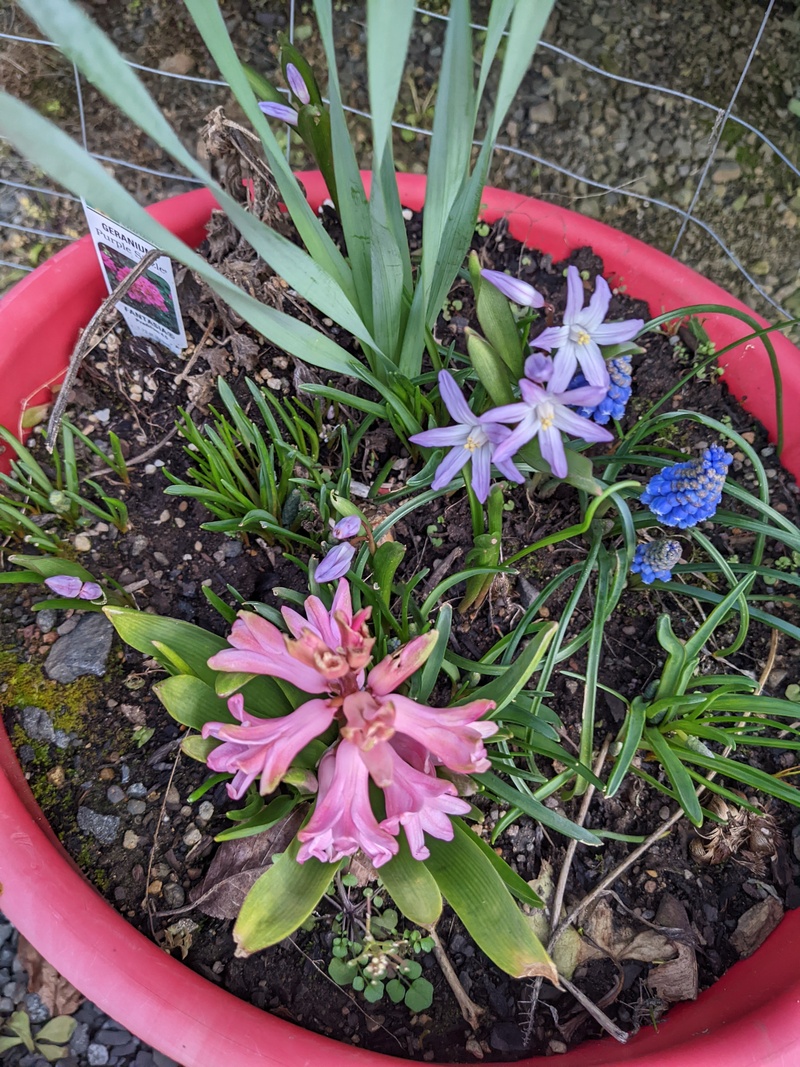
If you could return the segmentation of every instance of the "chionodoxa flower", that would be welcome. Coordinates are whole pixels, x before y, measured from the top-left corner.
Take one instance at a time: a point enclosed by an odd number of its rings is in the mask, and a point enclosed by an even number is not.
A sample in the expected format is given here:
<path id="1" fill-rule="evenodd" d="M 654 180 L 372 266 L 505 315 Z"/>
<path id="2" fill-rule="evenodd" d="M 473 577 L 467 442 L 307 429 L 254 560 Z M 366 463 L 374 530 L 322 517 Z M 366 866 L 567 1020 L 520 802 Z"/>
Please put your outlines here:
<path id="1" fill-rule="evenodd" d="M 313 815 L 298 836 L 302 843 L 297 860 L 303 862 L 312 856 L 324 862 L 335 862 L 362 849 L 378 868 L 397 853 L 400 826 L 405 830 L 413 858 L 423 860 L 429 857 L 424 834 L 451 841 L 454 832 L 449 816 L 467 813 L 471 805 L 457 796 L 453 783 L 436 775 L 437 765 L 465 775 L 490 768 L 483 741 L 497 731 L 496 723 L 479 720 L 496 706 L 490 700 L 476 700 L 457 707 L 441 709 L 420 704 L 396 691 L 429 658 L 437 639 L 435 632 L 416 637 L 367 671 L 374 642 L 367 629 L 370 607 L 354 614 L 348 581 L 340 580 L 330 611 L 313 595 L 305 601 L 305 615 L 286 606 L 281 610 L 291 637 L 255 613 L 240 612 L 229 637 L 230 646 L 208 660 L 213 670 L 262 674 L 291 681 L 313 697 L 284 717 L 267 720 L 247 712 L 241 692 L 230 698 L 227 706 L 240 725 L 206 722 L 202 734 L 224 742 L 207 756 L 210 769 L 235 775 L 227 788 L 232 799 L 239 799 L 257 778 L 262 795 L 274 791 L 302 749 L 336 722 L 340 736 L 324 754 L 318 768 L 319 793 Z M 370 779 L 384 794 L 385 818 L 376 817 L 369 796 Z"/>

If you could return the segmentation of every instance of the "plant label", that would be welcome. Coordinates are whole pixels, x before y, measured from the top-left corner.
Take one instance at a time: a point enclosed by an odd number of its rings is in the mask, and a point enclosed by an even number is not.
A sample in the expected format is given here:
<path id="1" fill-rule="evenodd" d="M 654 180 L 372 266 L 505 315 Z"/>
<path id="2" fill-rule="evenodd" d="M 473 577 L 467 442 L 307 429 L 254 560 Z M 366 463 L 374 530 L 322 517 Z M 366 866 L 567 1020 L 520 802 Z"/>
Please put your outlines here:
<path id="1" fill-rule="evenodd" d="M 156 341 L 175 353 L 180 353 L 187 343 L 175 283 L 171 260 L 166 255 L 159 258 L 140 275 L 116 306 L 133 334 Z M 130 230 L 92 208 L 84 200 L 83 207 L 100 266 L 110 293 L 116 288 L 154 247 Z"/>

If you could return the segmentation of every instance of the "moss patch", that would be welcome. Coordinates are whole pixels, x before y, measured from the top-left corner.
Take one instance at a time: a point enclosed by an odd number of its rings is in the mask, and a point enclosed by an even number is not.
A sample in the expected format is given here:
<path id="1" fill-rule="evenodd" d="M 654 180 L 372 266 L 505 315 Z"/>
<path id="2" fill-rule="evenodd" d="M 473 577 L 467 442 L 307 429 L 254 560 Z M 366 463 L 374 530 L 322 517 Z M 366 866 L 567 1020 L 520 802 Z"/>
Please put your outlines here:
<path id="1" fill-rule="evenodd" d="M 36 706 L 45 710 L 51 715 L 55 728 L 70 733 L 79 733 L 84 723 L 86 705 L 100 700 L 100 687 L 102 680 L 94 676 L 84 676 L 71 683 L 65 684 L 49 680 L 44 673 L 42 664 L 37 662 L 22 662 L 13 650 L 0 650 L 0 685 L 4 686 L 3 695 L 5 705 L 15 707 Z"/>

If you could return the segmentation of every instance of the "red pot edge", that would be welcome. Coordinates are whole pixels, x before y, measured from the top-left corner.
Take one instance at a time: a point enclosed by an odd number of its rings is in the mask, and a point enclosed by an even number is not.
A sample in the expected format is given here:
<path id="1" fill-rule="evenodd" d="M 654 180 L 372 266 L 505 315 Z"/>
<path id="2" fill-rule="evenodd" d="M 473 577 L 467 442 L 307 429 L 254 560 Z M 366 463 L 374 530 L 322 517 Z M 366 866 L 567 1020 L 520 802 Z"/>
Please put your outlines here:
<path id="1" fill-rule="evenodd" d="M 240 1067 L 313 1067 L 325 1058 L 334 1067 L 382 1067 L 398 1060 L 333 1042 L 258 1011 L 185 968 L 139 934 L 75 872 L 13 787 L 13 775 L 0 777 L 1 909 L 64 976 L 135 1034 L 188 1067 L 220 1067 L 233 1055 Z M 791 913 L 750 960 L 738 963 L 693 1005 L 677 1005 L 656 1031 L 641 1032 L 625 1047 L 610 1041 L 588 1042 L 559 1060 L 568 1067 L 637 1063 L 647 1067 L 678 1067 L 690 1055 L 706 1067 L 756 1067 L 794 1063 L 800 1043 L 800 983 L 794 966 L 800 944 L 800 912 Z M 66 361 L 79 326 L 87 321 L 104 292 L 91 245 L 84 239 L 59 254 L 20 283 L 0 303 L 4 326 L 0 367 L 16 385 L 17 421 L 20 395 L 33 395 L 42 378 L 42 362 L 23 359 L 35 335 L 49 358 Z M 666 303 L 667 278 L 679 304 L 702 302 L 740 303 L 711 282 L 659 252 L 596 221 L 515 193 L 486 189 L 484 196 L 486 218 L 509 217 L 511 232 L 559 257 L 586 243 L 602 249 L 607 270 L 624 277 L 636 264 L 629 291 L 654 306 Z M 165 201 L 150 210 L 187 241 L 198 243 L 213 200 L 204 189 Z M 735 362 L 743 380 L 748 411 L 756 395 L 769 407 L 769 390 L 761 390 L 765 352 Z M 400 175 L 398 181 L 404 205 L 419 209 L 424 195 L 424 176 Z M 326 195 L 319 174 L 302 174 L 312 203 Z M 724 318 L 713 328 L 722 345 L 743 333 L 720 333 L 735 321 Z M 797 362 L 798 350 L 780 336 L 780 358 Z M 782 457 L 800 455 L 800 429 Z M 786 374 L 785 391 L 795 397 L 800 383 Z M 69 317 L 50 310 L 69 297 Z M 544 1064 L 544 1057 L 518 1061 L 525 1067 Z M 38 366 L 38 382 L 28 376 L 28 362 Z M 52 381 L 58 367 L 47 366 L 45 373 Z M 747 382 L 759 366 L 756 383 Z M 39 305 L 33 315 L 28 302 Z M 84 923 L 92 928 L 86 940 Z"/>

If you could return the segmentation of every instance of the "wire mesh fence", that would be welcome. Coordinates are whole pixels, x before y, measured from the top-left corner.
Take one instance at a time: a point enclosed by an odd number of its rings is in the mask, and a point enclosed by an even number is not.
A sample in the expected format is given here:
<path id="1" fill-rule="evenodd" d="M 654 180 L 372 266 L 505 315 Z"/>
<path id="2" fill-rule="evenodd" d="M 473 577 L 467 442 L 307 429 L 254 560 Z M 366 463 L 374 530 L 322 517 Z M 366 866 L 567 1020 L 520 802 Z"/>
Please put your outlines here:
<path id="1" fill-rule="evenodd" d="M 800 20 L 793 0 L 710 0 L 703 4 L 681 0 L 665 6 L 637 0 L 560 0 L 495 151 L 493 183 L 558 202 L 649 241 L 712 276 L 770 317 L 800 315 L 800 67 Z M 72 134 L 144 203 L 191 187 L 197 182 L 176 169 L 160 150 L 122 120 L 13 6 L 0 11 L 0 77 L 5 88 L 22 96 Z M 124 5 L 88 0 L 86 6 L 104 23 L 187 143 L 195 142 L 206 111 L 218 104 L 231 107 L 230 95 L 211 67 L 180 6 L 159 0 L 130 0 Z M 84 231 L 79 203 L 0 144 L 0 290 Z M 418 8 L 397 122 L 401 168 L 423 171 L 447 7 L 431 0 Z M 222 5 L 241 56 L 280 81 L 273 40 L 281 28 L 305 50 L 312 62 L 321 58 L 308 6 L 285 0 L 239 5 L 231 0 Z M 356 142 L 368 153 L 363 3 L 342 2 L 336 15 L 340 54 Z M 488 3 L 473 4 L 479 36 Z M 289 160 L 302 166 L 304 157 L 287 137 Z"/>

